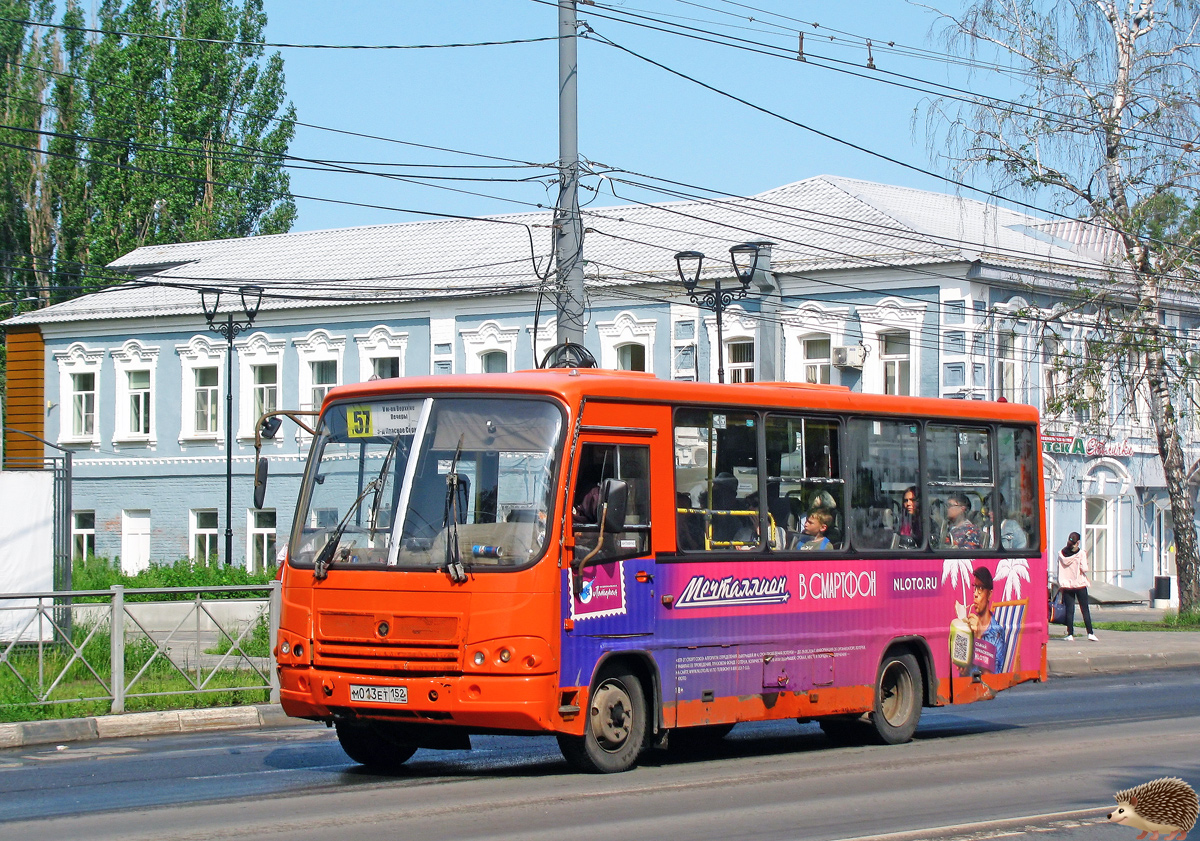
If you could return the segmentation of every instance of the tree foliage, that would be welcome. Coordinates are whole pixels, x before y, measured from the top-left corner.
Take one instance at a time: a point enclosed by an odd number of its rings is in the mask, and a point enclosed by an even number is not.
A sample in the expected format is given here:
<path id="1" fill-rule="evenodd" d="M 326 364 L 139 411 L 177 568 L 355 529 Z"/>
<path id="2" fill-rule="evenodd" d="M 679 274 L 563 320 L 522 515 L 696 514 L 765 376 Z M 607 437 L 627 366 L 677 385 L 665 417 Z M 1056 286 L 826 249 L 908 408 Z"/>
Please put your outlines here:
<path id="1" fill-rule="evenodd" d="M 294 131 L 294 109 L 285 102 L 283 63 L 278 53 L 266 57 L 260 43 L 266 20 L 261 0 L 103 0 L 97 11 L 96 32 L 88 33 L 79 0 L 67 0 L 57 27 L 52 0 L 0 0 L 0 17 L 30 22 L 24 25 L 0 22 L 0 83 L 5 93 L 5 120 L 0 132 L 0 246 L 5 250 L 9 296 L 13 301 L 31 293 L 48 303 L 112 282 L 102 266 L 142 245 L 287 232 L 296 217 L 283 160 Z"/>
<path id="2" fill-rule="evenodd" d="M 1194 508 L 1188 490 L 1179 407 L 1190 401 L 1195 381 L 1188 336 L 1196 316 L 1195 282 L 1200 231 L 1200 75 L 1196 61 L 1200 43 L 1200 2 L 1191 0 L 973 0 L 961 14 L 940 16 L 949 51 L 998 65 L 1019 91 L 1015 97 L 977 97 L 966 103 L 932 102 L 928 116 L 934 135 L 947 142 L 945 155 L 958 175 L 983 170 L 1004 188 L 1016 188 L 1070 220 L 1078 241 L 1109 257 L 1111 272 L 1081 278 L 1067 305 L 1056 306 L 1048 325 L 1054 333 L 1075 339 L 1054 361 L 1077 387 L 1064 389 L 1050 409 L 1074 409 L 1078 419 L 1111 426 L 1106 404 L 1129 419 L 1149 420 L 1154 428 L 1175 524 L 1181 608 L 1186 611 L 1200 606 Z M 1105 402 L 1116 385 L 1117 403 Z"/>

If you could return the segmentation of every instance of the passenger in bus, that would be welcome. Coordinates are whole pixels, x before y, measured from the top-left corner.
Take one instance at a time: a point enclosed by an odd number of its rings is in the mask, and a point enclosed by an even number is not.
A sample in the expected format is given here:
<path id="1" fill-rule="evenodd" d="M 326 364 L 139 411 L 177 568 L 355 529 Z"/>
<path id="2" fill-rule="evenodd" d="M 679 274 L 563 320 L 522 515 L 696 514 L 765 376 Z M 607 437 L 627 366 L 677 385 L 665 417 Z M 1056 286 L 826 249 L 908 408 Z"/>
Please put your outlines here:
<path id="1" fill-rule="evenodd" d="M 1028 545 L 1028 535 L 1016 517 L 1020 516 L 1016 512 L 1007 509 L 1004 496 L 1000 494 L 1000 508 L 1006 517 L 1001 521 L 999 532 L 1000 542 L 1003 549 L 1025 549 Z"/>
<path id="2" fill-rule="evenodd" d="M 897 531 L 897 539 L 894 548 L 917 548 L 921 546 L 923 538 L 920 514 L 919 492 L 917 486 L 910 486 L 904 491 L 902 499 L 902 508 L 899 527 Z"/>
<path id="3" fill-rule="evenodd" d="M 982 566 L 975 569 L 972 574 L 973 592 L 973 602 L 967 613 L 966 622 L 976 640 L 984 643 L 989 647 L 994 658 L 992 671 L 1001 671 L 1005 663 L 1008 645 L 1004 627 L 994 619 L 991 601 L 994 583 L 990 570 Z M 979 652 L 981 647 L 977 643 L 976 665 L 971 671 L 982 671 Z"/>
<path id="4" fill-rule="evenodd" d="M 802 550 L 826 551 L 832 548 L 832 544 L 826 535 L 834 520 L 834 515 L 826 509 L 819 508 L 811 511 L 806 519 L 802 533 L 797 536 L 797 545 L 793 547 Z"/>
<path id="5" fill-rule="evenodd" d="M 949 496 L 946 503 L 945 546 L 950 548 L 967 549 L 979 549 L 981 545 L 981 537 L 979 529 L 970 519 L 971 505 L 969 498 L 961 492 L 956 492 Z"/>

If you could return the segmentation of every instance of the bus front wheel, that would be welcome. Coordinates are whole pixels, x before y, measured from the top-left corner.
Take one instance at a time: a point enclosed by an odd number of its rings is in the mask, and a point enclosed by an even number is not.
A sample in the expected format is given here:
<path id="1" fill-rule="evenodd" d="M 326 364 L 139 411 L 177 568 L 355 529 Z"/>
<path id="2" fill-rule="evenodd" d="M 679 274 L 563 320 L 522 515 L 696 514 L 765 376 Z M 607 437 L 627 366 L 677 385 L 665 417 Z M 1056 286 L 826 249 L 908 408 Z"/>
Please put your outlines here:
<path id="1" fill-rule="evenodd" d="M 915 657 L 909 653 L 897 654 L 888 654 L 880 665 L 875 692 L 875 708 L 871 715 L 871 721 L 880 740 L 887 744 L 899 744 L 911 740 L 921 715 L 923 691 L 923 683 L 919 666 Z"/>
<path id="2" fill-rule="evenodd" d="M 337 722 L 336 731 L 339 742 L 345 753 L 354 761 L 365 766 L 370 770 L 387 773 L 399 770 L 402 765 L 415 754 L 417 747 L 398 742 L 389 737 L 385 727 L 377 727 L 370 724 L 343 722 Z"/>
<path id="3" fill-rule="evenodd" d="M 602 671 L 589 695 L 588 715 L 583 736 L 559 735 L 558 740 L 561 751 L 569 763 L 578 770 L 590 773 L 613 773 L 625 771 L 633 767 L 642 751 L 647 735 L 647 707 L 644 690 L 638 678 L 622 666 Z"/>

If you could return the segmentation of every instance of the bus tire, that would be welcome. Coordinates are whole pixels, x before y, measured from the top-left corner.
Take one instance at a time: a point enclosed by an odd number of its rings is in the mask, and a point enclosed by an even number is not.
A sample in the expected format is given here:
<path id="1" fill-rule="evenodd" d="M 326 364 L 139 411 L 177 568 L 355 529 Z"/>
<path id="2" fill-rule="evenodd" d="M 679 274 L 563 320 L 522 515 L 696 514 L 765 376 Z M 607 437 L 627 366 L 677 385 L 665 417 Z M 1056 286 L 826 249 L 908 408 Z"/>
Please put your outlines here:
<path id="1" fill-rule="evenodd" d="M 560 734 L 558 740 L 563 756 L 575 769 L 589 773 L 614 773 L 626 771 L 635 765 L 646 743 L 648 713 L 644 690 L 639 680 L 626 666 L 618 666 L 601 670 L 589 695 L 588 712 L 584 734 L 580 736 Z"/>
<path id="2" fill-rule="evenodd" d="M 339 742 L 345 753 L 354 761 L 373 771 L 388 773 L 398 771 L 404 763 L 414 755 L 417 747 L 401 743 L 389 737 L 385 728 L 372 726 L 368 723 L 336 722 L 336 731 Z"/>
<path id="3" fill-rule="evenodd" d="M 916 659 L 911 653 L 887 653 L 879 668 L 875 691 L 875 707 L 870 717 L 877 735 L 884 744 L 898 744 L 910 741 L 916 729 L 922 711 L 923 683 L 920 669 Z"/>

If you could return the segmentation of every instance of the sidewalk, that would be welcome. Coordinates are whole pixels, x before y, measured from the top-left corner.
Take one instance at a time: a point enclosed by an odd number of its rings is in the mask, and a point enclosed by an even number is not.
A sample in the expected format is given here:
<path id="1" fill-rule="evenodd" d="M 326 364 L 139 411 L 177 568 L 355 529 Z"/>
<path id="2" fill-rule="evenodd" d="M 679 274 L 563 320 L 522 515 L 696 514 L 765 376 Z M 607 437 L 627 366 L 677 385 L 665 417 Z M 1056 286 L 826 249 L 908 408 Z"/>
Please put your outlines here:
<path id="1" fill-rule="evenodd" d="M 1051 625 L 1048 649 L 1048 667 L 1051 678 L 1108 673 L 1121 673 L 1145 669 L 1186 667 L 1200 668 L 1200 632 L 1144 631 L 1120 631 L 1096 630 L 1097 641 L 1088 641 L 1078 610 L 1075 619 L 1075 638 L 1073 642 L 1065 641 L 1066 627 L 1061 625 Z M 1093 622 L 1133 621 L 1159 621 L 1165 610 L 1137 605 L 1092 605 L 1091 610 Z"/>
<path id="2" fill-rule="evenodd" d="M 0 724 L 0 749 L 121 737 L 166 735 L 229 729 L 259 729 L 293 725 L 321 726 L 310 722 L 288 718 L 277 705 L 264 704 L 239 707 L 138 713 L 82 718 Z M 1065 626 L 1051 625 L 1047 656 L 1050 678 L 1102 674 L 1115 674 L 1162 668 L 1200 668 L 1200 632 L 1138 631 L 1115 631 L 1097 630 L 1098 641 L 1089 641 L 1077 614 L 1076 636 L 1073 642 L 1064 641 Z M 1163 614 L 1162 610 L 1138 606 L 1096 606 L 1092 607 L 1093 621 L 1158 621 Z"/>

